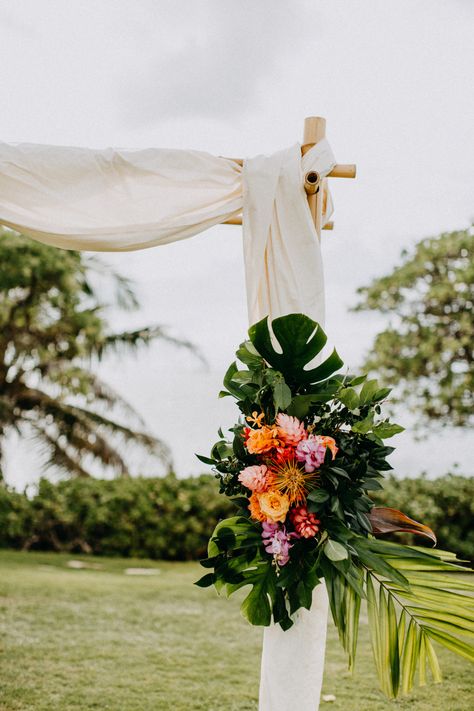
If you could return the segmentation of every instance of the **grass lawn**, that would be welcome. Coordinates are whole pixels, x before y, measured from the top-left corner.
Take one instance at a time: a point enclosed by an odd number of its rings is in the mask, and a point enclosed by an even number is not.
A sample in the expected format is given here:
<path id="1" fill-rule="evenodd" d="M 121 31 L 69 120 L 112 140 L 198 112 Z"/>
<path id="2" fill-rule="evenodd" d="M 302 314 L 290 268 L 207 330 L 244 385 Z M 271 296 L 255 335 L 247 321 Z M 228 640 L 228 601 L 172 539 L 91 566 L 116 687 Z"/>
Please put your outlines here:
<path id="1" fill-rule="evenodd" d="M 0 711 L 106 711 L 192 711 L 240 711 L 257 709 L 261 630 L 249 626 L 240 616 L 237 601 L 217 597 L 213 590 L 201 590 L 191 584 L 202 573 L 195 563 L 167 563 L 0 551 Z M 472 711 L 474 704 L 472 685 L 472 669 L 468 663 L 442 650 L 440 655 L 446 678 L 442 685 L 430 685 L 397 702 L 387 702 L 377 689 L 365 625 L 361 629 L 361 646 L 355 679 L 347 673 L 345 659 L 331 624 L 323 693 L 336 695 L 336 701 L 320 704 L 329 711 L 383 711 L 387 709 L 409 709 L 413 711 Z M 131 576 L 123 574 L 126 567 L 157 567 L 159 574 L 151 576 Z M 66 565 L 71 558 L 99 564 L 99 569 L 72 569 Z"/>

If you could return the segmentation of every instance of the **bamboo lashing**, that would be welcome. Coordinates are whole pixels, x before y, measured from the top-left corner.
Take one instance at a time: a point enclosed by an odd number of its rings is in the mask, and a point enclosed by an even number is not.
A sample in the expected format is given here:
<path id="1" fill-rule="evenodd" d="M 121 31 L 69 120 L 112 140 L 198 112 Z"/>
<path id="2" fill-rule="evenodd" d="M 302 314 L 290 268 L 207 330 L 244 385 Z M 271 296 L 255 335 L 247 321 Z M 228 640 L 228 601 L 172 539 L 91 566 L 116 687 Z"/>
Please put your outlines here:
<path id="1" fill-rule="evenodd" d="M 305 175 L 304 186 L 308 199 L 309 208 L 319 237 L 321 236 L 321 230 L 333 230 L 335 224 L 331 221 L 322 226 L 322 214 L 327 198 L 327 178 L 348 178 L 352 179 L 356 177 L 356 164 L 336 164 L 326 178 L 322 179 L 316 171 L 310 171 Z M 301 152 L 302 156 L 325 137 L 326 121 L 323 117 L 306 117 L 304 127 L 304 137 Z M 242 216 L 239 215 L 224 222 L 223 224 L 236 225 L 242 225 Z M 243 166 L 244 159 L 238 158 L 225 158 Z"/>

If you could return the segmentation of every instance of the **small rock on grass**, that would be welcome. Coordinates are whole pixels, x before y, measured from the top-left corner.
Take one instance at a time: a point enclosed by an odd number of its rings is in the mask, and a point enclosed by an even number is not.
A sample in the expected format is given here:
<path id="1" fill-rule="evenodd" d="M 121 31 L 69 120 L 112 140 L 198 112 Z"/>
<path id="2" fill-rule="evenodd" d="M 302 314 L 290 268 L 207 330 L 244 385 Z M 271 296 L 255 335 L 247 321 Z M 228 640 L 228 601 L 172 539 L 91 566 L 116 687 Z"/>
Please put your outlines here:
<path id="1" fill-rule="evenodd" d="M 98 563 L 88 562 L 77 560 L 69 560 L 66 564 L 68 568 L 77 569 L 86 569 L 99 570 L 104 569 L 102 565 Z"/>

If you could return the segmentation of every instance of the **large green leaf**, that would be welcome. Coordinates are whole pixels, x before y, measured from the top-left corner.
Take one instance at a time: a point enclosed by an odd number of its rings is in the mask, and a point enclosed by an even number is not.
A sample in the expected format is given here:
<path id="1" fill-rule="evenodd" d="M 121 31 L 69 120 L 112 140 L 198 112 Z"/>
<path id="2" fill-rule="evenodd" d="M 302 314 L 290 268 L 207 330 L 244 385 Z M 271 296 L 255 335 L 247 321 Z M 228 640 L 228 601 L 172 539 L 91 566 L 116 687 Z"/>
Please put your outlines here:
<path id="1" fill-rule="evenodd" d="M 430 551 L 394 544 L 369 541 L 368 545 L 381 556 L 390 567 L 386 572 L 381 565 L 373 567 L 371 558 L 367 559 L 363 544 L 361 560 L 366 569 L 366 582 L 369 623 L 375 664 L 382 690 L 389 697 L 396 697 L 400 692 L 408 693 L 413 686 L 417 671 L 420 685 L 426 684 L 426 666 L 429 665 L 434 681 L 440 681 L 442 675 L 430 638 L 458 655 L 474 661 L 474 609 L 472 597 L 456 591 L 456 587 L 474 594 L 474 586 L 470 571 L 450 562 L 454 557 L 444 552 Z M 408 586 L 399 584 L 392 576 L 390 569 L 402 569 Z M 464 570 L 464 579 L 459 579 L 459 570 Z M 467 637 L 470 641 L 466 641 L 458 636 Z"/>
<path id="2" fill-rule="evenodd" d="M 276 351 L 272 342 L 267 316 L 249 329 L 249 337 L 258 352 L 270 366 L 281 372 L 287 382 L 296 382 L 301 385 L 319 382 L 329 377 L 344 364 L 335 350 L 321 365 L 311 369 L 304 369 L 321 351 L 326 344 L 327 338 L 319 324 L 303 314 L 292 314 L 275 319 L 271 324 L 273 333 L 281 348 L 281 352 Z"/>

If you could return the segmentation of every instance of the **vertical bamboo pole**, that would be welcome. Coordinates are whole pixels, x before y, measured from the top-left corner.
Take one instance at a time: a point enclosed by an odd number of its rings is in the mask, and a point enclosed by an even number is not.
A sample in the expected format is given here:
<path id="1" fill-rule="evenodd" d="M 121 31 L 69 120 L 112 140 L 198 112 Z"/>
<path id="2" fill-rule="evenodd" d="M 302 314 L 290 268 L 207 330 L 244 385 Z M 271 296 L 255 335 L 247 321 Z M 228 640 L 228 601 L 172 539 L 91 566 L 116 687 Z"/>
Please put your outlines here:
<path id="1" fill-rule="evenodd" d="M 304 124 L 304 132 L 303 145 L 317 143 L 325 137 L 326 129 L 326 119 L 321 117 L 306 117 Z M 316 195 L 312 194 L 308 194 L 308 202 L 319 239 L 321 238 L 322 216 L 323 192 L 323 185 L 321 185 L 319 191 Z"/>

